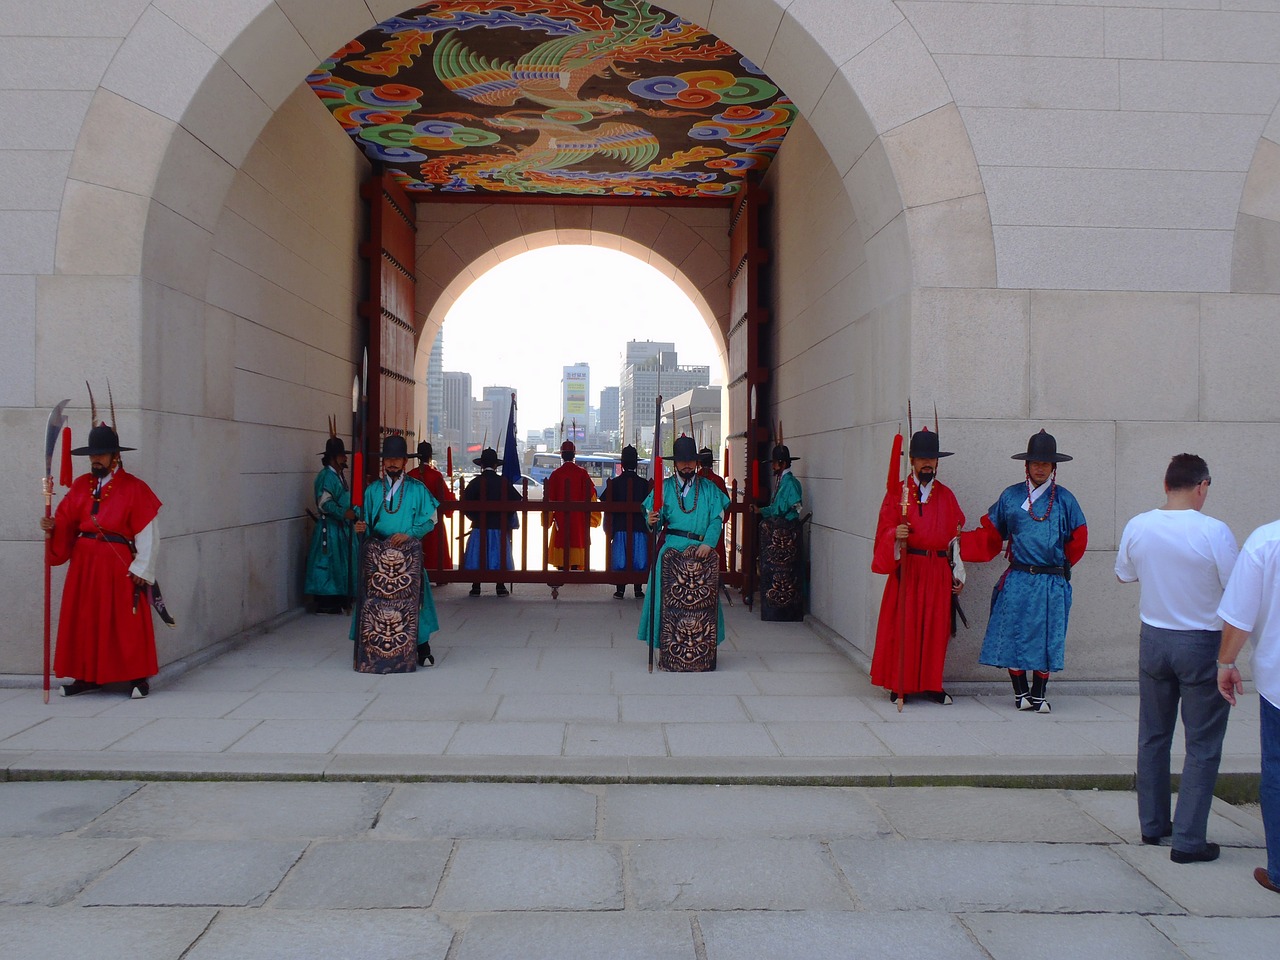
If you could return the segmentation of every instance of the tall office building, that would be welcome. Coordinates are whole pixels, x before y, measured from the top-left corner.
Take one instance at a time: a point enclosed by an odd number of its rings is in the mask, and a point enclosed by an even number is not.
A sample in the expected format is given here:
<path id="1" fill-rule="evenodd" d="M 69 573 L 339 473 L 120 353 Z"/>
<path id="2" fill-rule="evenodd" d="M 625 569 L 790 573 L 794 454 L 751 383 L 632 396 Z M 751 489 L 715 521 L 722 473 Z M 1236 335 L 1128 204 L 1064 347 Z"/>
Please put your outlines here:
<path id="1" fill-rule="evenodd" d="M 606 435 L 618 434 L 619 428 L 619 387 L 611 386 L 603 389 L 600 394 L 599 403 L 599 418 L 597 428 L 600 433 Z"/>
<path id="2" fill-rule="evenodd" d="M 471 431 L 473 415 L 473 401 L 471 375 L 467 373 L 445 371 L 443 375 L 443 397 L 444 425 L 442 431 L 446 444 L 457 449 L 464 449 L 471 441 Z"/>
<path id="3" fill-rule="evenodd" d="M 512 398 L 516 388 L 499 385 L 493 385 L 483 388 L 483 400 L 491 404 L 491 417 L 488 434 L 489 438 L 488 445 L 497 450 L 501 456 Z M 517 422 L 519 420 L 517 399 Z"/>
<path id="4" fill-rule="evenodd" d="M 562 367 L 561 396 L 561 420 L 564 426 L 564 436 L 580 445 L 585 441 L 590 426 L 589 419 L 589 404 L 590 374 L 589 365 L 584 362 Z"/>
<path id="5" fill-rule="evenodd" d="M 443 335 L 443 329 L 437 335 L 430 354 L 427 376 L 427 391 L 426 422 L 421 425 L 426 436 L 418 438 L 434 442 L 438 438 L 442 437 L 445 424 L 444 411 Z"/>
<path id="6" fill-rule="evenodd" d="M 619 390 L 619 427 L 621 436 L 633 440 L 638 433 L 642 445 L 647 448 L 651 443 L 656 413 L 656 398 L 660 395 L 668 398 L 710 383 L 710 367 L 706 365 L 680 365 L 673 344 L 645 342 L 628 342 Z"/>

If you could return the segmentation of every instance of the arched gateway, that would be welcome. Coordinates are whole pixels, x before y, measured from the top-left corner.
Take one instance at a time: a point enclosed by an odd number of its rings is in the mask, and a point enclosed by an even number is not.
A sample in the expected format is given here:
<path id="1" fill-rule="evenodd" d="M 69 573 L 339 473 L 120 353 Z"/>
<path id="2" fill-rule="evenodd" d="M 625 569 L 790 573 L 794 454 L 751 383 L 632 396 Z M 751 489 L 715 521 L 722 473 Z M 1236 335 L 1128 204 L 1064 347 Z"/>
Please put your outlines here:
<path id="1" fill-rule="evenodd" d="M 763 222 L 768 401 L 803 460 L 807 495 L 815 511 L 813 616 L 866 650 L 880 586 L 868 572 L 871 533 L 891 438 L 910 395 L 920 407 L 937 403 L 954 457 L 947 476 L 973 521 L 1012 474 L 1008 456 L 1044 424 L 1077 454 L 1070 482 L 1089 515 L 1091 549 L 1078 573 L 1068 677 L 1127 676 L 1134 599 L 1116 589 L 1109 570 L 1123 519 L 1152 503 L 1161 463 L 1179 449 L 1200 451 L 1215 466 L 1214 509 L 1241 536 L 1275 512 L 1230 467 L 1277 436 L 1273 357 L 1280 283 L 1279 183 L 1280 15 L 1267 12 L 883 0 L 667 0 L 653 6 L 701 26 L 746 57 L 794 103 L 798 115 L 762 186 L 773 201 Z M 38 673 L 40 549 L 22 494 L 43 470 L 36 447 L 49 406 L 68 395 L 83 404 L 83 380 L 111 378 L 123 436 L 137 438 L 135 462 L 166 500 L 166 577 L 183 629 L 164 638 L 160 659 L 170 662 L 292 609 L 299 599 L 304 474 L 322 440 L 325 415 L 343 410 L 360 342 L 362 186 L 374 172 L 304 79 L 361 33 L 405 12 L 396 0 L 100 0 L 91 24 L 42 4 L 12 15 L 13 48 L 43 71 L 5 81 L 26 109 L 0 133 L 8 242 L 0 250 L 9 332 L 0 398 L 13 452 L 3 468 L 10 501 L 0 576 L 14 607 L 0 641 L 0 673 Z M 442 242 L 458 260 L 415 305 L 418 332 L 436 322 L 451 286 L 475 264 L 547 232 L 498 207 L 465 213 L 457 202 L 457 222 L 420 247 L 418 277 Z M 616 208 L 555 207 L 554 230 L 593 230 L 656 252 L 720 322 L 715 256 L 663 252 L 665 228 L 640 240 Z M 976 677 L 976 630 L 955 643 L 948 674 Z M 969 589 L 980 597 L 995 573 L 980 570 Z M 609 4 L 565 1 L 537 7 L 607 8 Z"/>

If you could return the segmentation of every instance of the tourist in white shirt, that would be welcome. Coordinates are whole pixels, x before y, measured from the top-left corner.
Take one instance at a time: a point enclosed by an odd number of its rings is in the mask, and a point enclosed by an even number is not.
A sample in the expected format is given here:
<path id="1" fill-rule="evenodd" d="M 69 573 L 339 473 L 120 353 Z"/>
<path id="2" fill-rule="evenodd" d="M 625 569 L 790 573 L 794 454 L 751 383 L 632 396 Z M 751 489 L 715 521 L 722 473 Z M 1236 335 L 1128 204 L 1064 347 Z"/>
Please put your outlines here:
<path id="1" fill-rule="evenodd" d="M 1267 847 L 1267 866 L 1255 869 L 1253 876 L 1260 886 L 1280 894 L 1280 520 L 1258 528 L 1246 540 L 1218 611 L 1224 622 L 1222 643 L 1218 656 L 1218 685 L 1221 695 L 1234 707 L 1237 695 L 1243 693 L 1242 678 L 1235 661 L 1251 634 L 1256 638 L 1252 663 L 1254 683 L 1259 694 L 1261 757 L 1260 801 Z"/>
<path id="2" fill-rule="evenodd" d="M 1223 627 L 1216 612 L 1239 552 L 1234 536 L 1224 523 L 1201 513 L 1211 482 L 1207 464 L 1199 456 L 1183 453 L 1173 457 L 1165 473 L 1166 505 L 1133 517 L 1124 528 L 1114 569 L 1120 582 L 1140 582 L 1139 715 L 1137 761 L 1137 792 L 1142 841 L 1158 845 L 1163 837 L 1172 836 L 1171 860 L 1178 863 L 1211 861 L 1219 857 L 1219 846 L 1206 840 L 1207 825 L 1230 709 L 1218 692 L 1216 662 Z M 1185 754 L 1176 813 L 1171 818 L 1170 753 L 1180 701 L 1185 733 Z"/>

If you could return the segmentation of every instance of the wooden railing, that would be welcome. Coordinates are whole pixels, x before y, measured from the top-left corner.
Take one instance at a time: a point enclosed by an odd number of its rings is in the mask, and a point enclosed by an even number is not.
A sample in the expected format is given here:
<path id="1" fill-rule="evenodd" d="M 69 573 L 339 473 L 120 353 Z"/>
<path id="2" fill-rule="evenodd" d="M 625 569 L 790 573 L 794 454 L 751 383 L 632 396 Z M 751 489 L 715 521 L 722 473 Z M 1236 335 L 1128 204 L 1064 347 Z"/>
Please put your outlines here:
<path id="1" fill-rule="evenodd" d="M 459 501 L 440 504 L 436 526 L 443 522 L 450 535 L 439 539 L 441 552 L 448 547 L 454 569 L 441 569 L 442 555 L 424 557 L 424 566 L 432 583 L 542 583 L 558 587 L 567 584 L 610 584 L 618 586 L 643 582 L 645 577 L 634 571 L 607 569 L 609 547 L 606 536 L 603 550 L 593 551 L 590 536 L 584 551 L 584 570 L 562 570 L 549 565 L 548 558 L 553 513 L 591 513 L 636 514 L 638 529 L 644 528 L 642 503 L 620 503 L 529 500 L 527 480 L 522 485 L 523 500 L 461 500 L 463 481 L 459 478 L 455 492 Z M 743 572 L 751 567 L 750 557 L 744 562 L 742 548 L 745 517 L 751 516 L 735 482 L 730 487 L 731 502 L 727 512 L 722 537 L 725 561 L 722 580 L 726 586 L 747 593 L 754 581 Z M 501 558 L 502 570 L 461 569 L 467 537 L 487 535 L 486 515 L 492 512 L 502 514 L 501 531 L 511 537 L 513 568 L 505 569 L 505 550 Z M 519 521 L 513 530 L 509 519 L 513 513 Z M 466 516 L 469 512 L 480 517 L 475 523 Z"/>

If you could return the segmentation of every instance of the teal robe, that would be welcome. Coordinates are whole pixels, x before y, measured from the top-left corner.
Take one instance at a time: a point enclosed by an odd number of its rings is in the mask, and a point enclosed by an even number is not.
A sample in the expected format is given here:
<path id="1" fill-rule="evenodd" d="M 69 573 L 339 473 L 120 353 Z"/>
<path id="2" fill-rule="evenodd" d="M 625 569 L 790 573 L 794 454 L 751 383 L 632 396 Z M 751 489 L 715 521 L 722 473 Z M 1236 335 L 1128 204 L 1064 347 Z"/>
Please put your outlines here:
<path id="1" fill-rule="evenodd" d="M 344 480 L 336 471 L 326 465 L 317 475 L 314 482 L 314 495 L 319 518 L 314 529 L 307 558 L 304 593 L 315 596 L 349 597 L 355 595 L 356 559 L 354 549 L 352 521 L 346 520 L 344 515 L 351 507 L 351 493 Z"/>
<path id="2" fill-rule="evenodd" d="M 405 474 L 402 488 L 394 496 L 395 512 L 390 512 L 384 500 L 387 489 L 385 479 L 374 483 L 365 489 L 362 514 L 368 526 L 365 535 L 387 538 L 399 532 L 419 540 L 435 526 L 439 502 L 423 483 Z M 424 574 L 422 578 L 422 594 L 419 612 L 418 635 L 419 646 L 428 642 L 431 634 L 440 628 L 428 577 Z M 357 637 L 359 609 L 352 619 L 349 636 L 354 641 Z"/>
<path id="3" fill-rule="evenodd" d="M 660 627 L 661 601 L 659 593 L 663 558 L 669 550 L 682 551 L 690 546 L 704 543 L 714 550 L 720 540 L 725 512 L 730 502 L 728 496 L 708 479 L 695 476 L 681 506 L 678 477 L 671 476 L 663 481 L 663 505 L 658 525 L 667 528 L 662 547 L 650 569 L 647 594 L 637 635 L 639 639 L 648 643 L 652 637 L 655 647 L 660 646 L 656 627 Z M 717 589 L 717 645 L 724 640 L 723 611 Z M 653 491 L 644 500 L 643 507 L 646 519 L 653 506 Z M 701 541 L 680 535 L 680 531 L 701 535 Z"/>
<path id="4" fill-rule="evenodd" d="M 786 520 L 798 520 L 802 498 L 802 486 L 790 471 L 786 470 L 782 473 L 771 503 L 759 510 L 759 516 L 765 518 L 778 518 Z"/>

